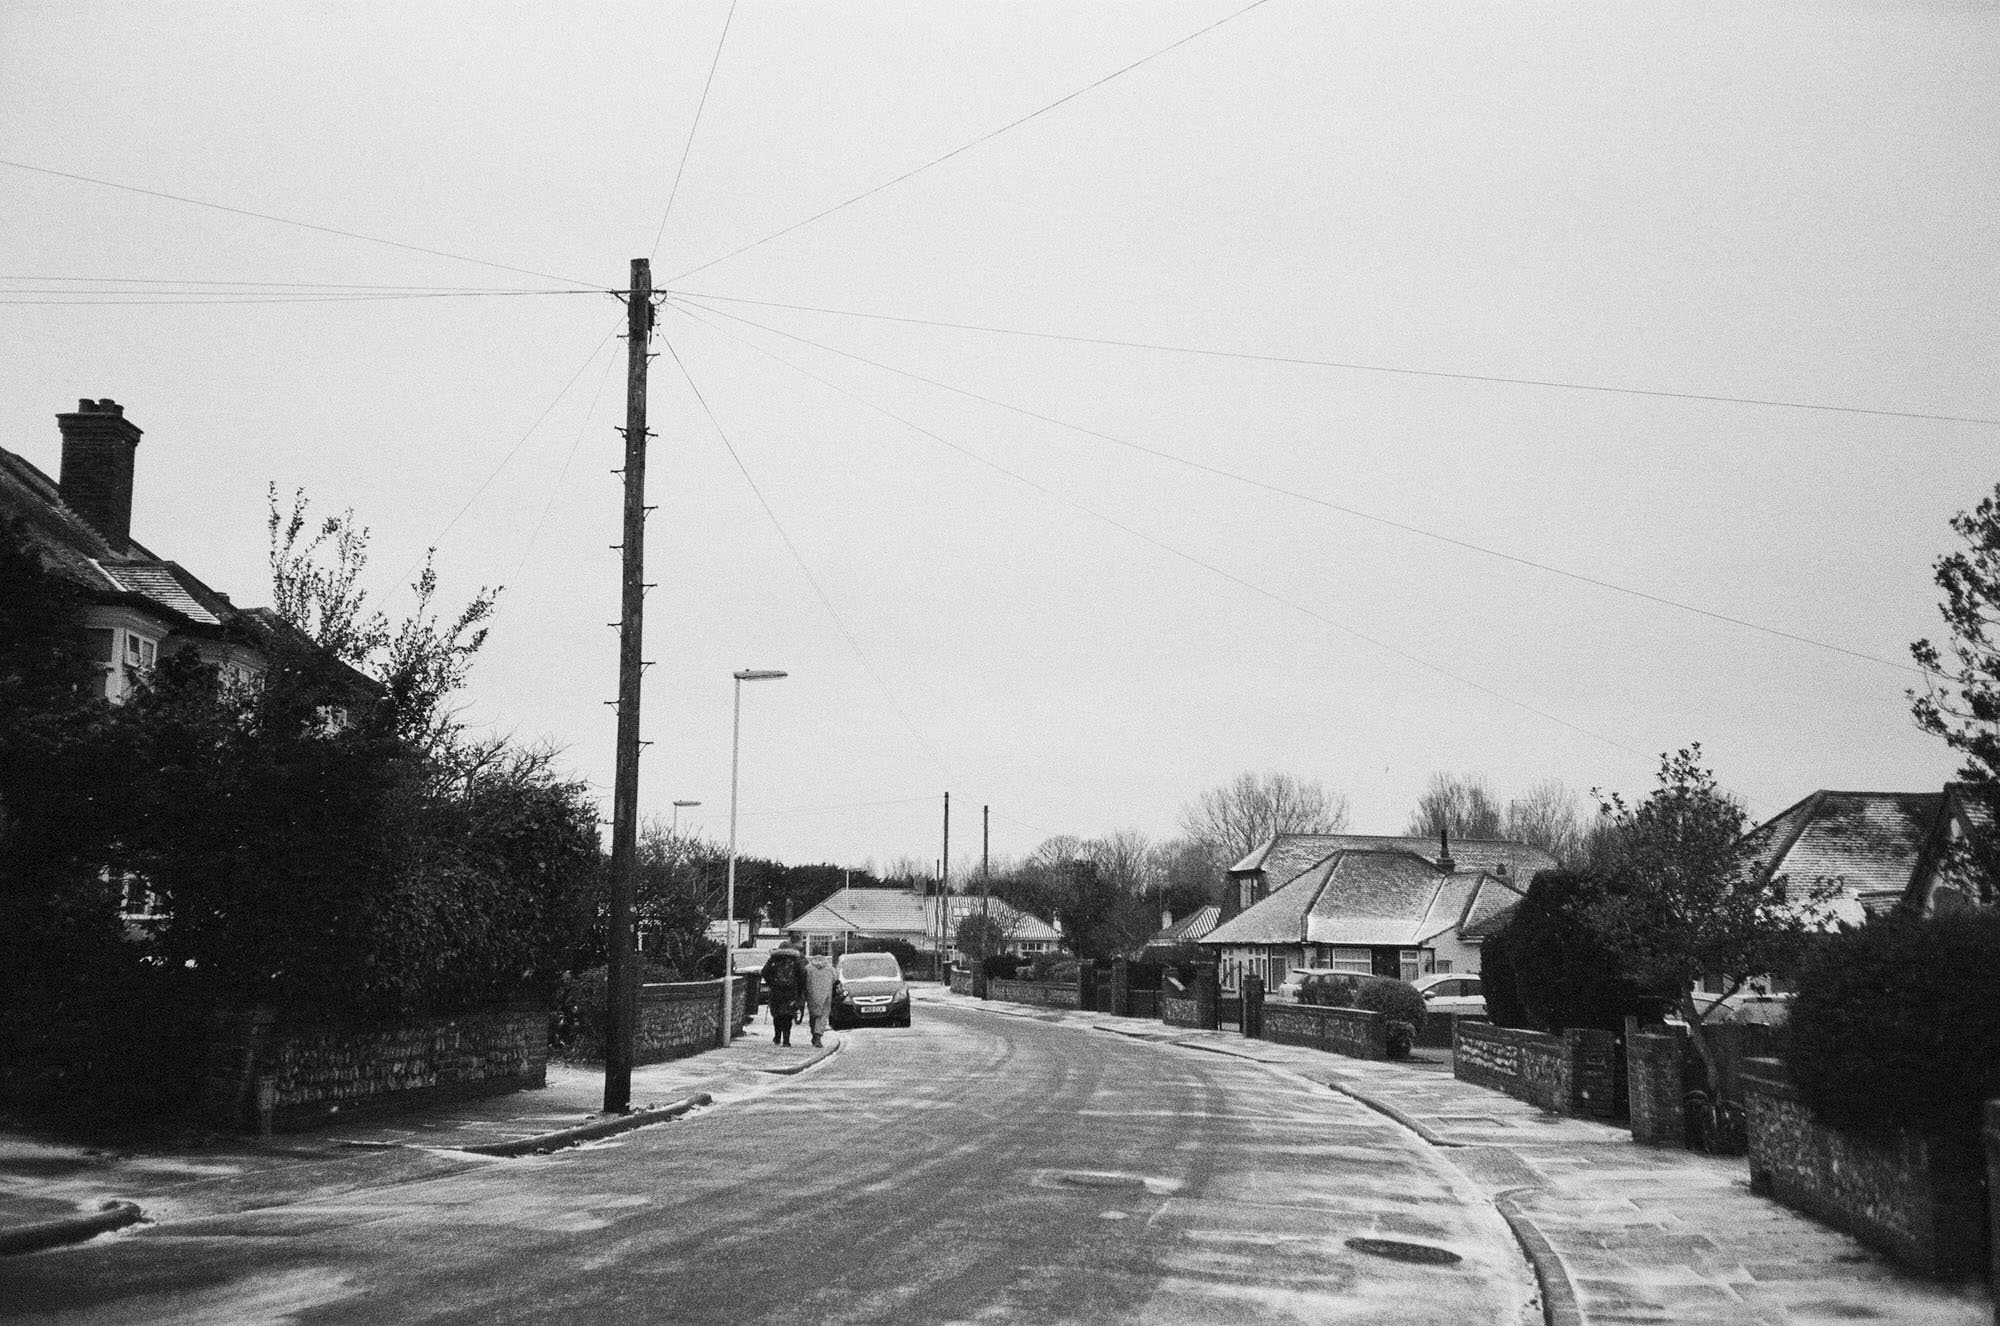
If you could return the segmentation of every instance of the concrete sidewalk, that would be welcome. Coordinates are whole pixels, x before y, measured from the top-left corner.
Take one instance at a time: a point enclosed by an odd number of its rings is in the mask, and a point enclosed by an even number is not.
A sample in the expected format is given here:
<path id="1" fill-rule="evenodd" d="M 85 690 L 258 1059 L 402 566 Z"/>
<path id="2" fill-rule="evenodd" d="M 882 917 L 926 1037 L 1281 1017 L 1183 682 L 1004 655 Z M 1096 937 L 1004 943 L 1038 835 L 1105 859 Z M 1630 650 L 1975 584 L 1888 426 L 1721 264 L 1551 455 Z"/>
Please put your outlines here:
<path id="1" fill-rule="evenodd" d="M 955 1004 L 1249 1059 L 1324 1084 L 1388 1114 L 1438 1148 L 1509 1217 L 1542 1278 L 1550 1323 L 1700 1323 L 1704 1326 L 1786 1326 L 1863 1320 L 1942 1326 L 1992 1326 L 1995 1310 L 1985 1285 L 1933 1282 L 1904 1272 L 1851 1237 L 1749 1191 L 1745 1160 L 1636 1145 L 1624 1128 L 1554 1115 L 1504 1094 L 1459 1081 L 1433 1063 L 1380 1063 L 1245 1038 L 1231 1032 L 1185 1031 L 1147 1020 L 1035 1009 L 936 994 Z"/>
<path id="2" fill-rule="evenodd" d="M 604 1115 L 602 1067 L 551 1062 L 546 1087 L 279 1135 L 267 1143 L 240 1136 L 213 1135 L 197 1144 L 135 1144 L 128 1147 L 86 1147 L 20 1134 L 0 1133 L 0 1256 L 77 1242 L 176 1206 L 195 1192 L 210 1200 L 227 1191 L 252 1204 L 305 1178 L 368 1165 L 421 1170 L 450 1155 L 452 1164 L 582 1142 L 637 1126 L 670 1126 L 672 1117 L 756 1095 L 839 1052 L 841 1035 L 829 1032 L 824 1048 L 814 1049 L 802 1030 L 791 1048 L 772 1044 L 768 1022 L 756 1019 L 730 1047 L 633 1070 L 630 1115 Z"/>

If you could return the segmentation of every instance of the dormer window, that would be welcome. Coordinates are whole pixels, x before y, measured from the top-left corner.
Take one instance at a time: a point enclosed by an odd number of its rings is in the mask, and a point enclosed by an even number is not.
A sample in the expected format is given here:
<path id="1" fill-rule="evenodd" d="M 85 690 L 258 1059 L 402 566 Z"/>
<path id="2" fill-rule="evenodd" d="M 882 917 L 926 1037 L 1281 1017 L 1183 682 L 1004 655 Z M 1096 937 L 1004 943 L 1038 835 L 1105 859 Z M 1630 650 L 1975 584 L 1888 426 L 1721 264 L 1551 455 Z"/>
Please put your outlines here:
<path id="1" fill-rule="evenodd" d="M 157 641 L 128 630 L 125 634 L 125 662 L 128 670 L 146 670 L 152 668 L 156 660 Z"/>

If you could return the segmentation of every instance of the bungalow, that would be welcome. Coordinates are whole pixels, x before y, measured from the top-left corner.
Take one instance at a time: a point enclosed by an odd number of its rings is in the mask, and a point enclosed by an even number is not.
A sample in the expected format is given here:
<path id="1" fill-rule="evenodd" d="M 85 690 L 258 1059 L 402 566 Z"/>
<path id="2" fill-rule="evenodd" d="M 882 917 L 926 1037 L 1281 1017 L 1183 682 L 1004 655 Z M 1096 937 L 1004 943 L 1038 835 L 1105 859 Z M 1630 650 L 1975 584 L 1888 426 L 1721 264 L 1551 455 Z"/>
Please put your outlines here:
<path id="1" fill-rule="evenodd" d="M 1197 941 L 1217 955 L 1223 986 L 1237 989 L 1244 974 L 1256 974 L 1275 989 L 1291 967 L 1318 967 L 1411 980 L 1432 972 L 1478 972 L 1480 944 L 1498 915 L 1518 902 L 1534 874 L 1557 864 L 1547 853 L 1523 843 L 1486 840 L 1451 844 L 1443 840 L 1355 835 L 1278 835 L 1228 872 L 1248 906 Z M 1272 889 L 1265 882 L 1283 871 L 1292 871 Z"/>
<path id="2" fill-rule="evenodd" d="M 1162 927 L 1142 947 L 1139 954 L 1141 958 L 1157 959 L 1178 948 L 1195 943 L 1213 931 L 1221 923 L 1221 909 L 1217 904 L 1200 907 L 1176 922 L 1169 911 L 1162 911 Z"/>
<path id="3" fill-rule="evenodd" d="M 785 931 L 809 953 L 845 952 L 858 940 L 901 940 L 921 952 L 936 952 L 939 947 L 939 904 L 937 895 L 913 889 L 846 887 L 791 922 Z M 975 896 L 950 895 L 945 902 L 947 957 L 955 956 L 949 940 L 965 917 L 981 913 L 982 905 L 1000 926 L 1009 951 L 1026 954 L 1053 949 L 1060 942 L 1061 934 L 1047 923 L 997 899 L 985 900 Z"/>
<path id="4" fill-rule="evenodd" d="M 1993 822 L 1991 795 L 1969 784 L 1951 783 L 1938 792 L 1916 793 L 1817 791 L 1746 834 L 1743 840 L 1756 879 L 1782 880 L 1796 890 L 1824 883 L 1836 889 L 1827 900 L 1828 922 L 1854 923 L 1900 906 L 1921 913 L 2000 905 L 1991 878 L 1958 868 L 1955 849 L 1971 837 L 1990 833 Z"/>

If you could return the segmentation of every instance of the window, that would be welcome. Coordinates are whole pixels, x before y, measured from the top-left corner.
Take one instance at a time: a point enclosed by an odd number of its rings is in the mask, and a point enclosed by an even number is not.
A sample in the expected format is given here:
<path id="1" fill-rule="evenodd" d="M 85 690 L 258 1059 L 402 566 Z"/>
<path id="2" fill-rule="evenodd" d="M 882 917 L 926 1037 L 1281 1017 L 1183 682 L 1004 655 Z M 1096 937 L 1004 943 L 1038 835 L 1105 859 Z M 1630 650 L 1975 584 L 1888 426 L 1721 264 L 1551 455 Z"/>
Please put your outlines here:
<path id="1" fill-rule="evenodd" d="M 1422 973 L 1422 951 L 1406 949 L 1399 952 L 1400 979 L 1406 982 L 1415 982 Z"/>
<path id="2" fill-rule="evenodd" d="M 1337 972 L 1365 975 L 1372 974 L 1373 968 L 1371 952 L 1366 948 L 1334 948 L 1332 952 L 1332 965 Z"/>
<path id="3" fill-rule="evenodd" d="M 1462 982 L 1462 993 L 1467 996 L 1478 997 L 1483 997 L 1483 988 L 1481 982 L 1476 979 L 1469 979 Z"/>
<path id="4" fill-rule="evenodd" d="M 1434 964 L 1434 971 L 1438 973 L 1449 973 L 1453 971 L 1453 961 L 1449 959 L 1437 959 Z"/>
<path id="5" fill-rule="evenodd" d="M 150 668 L 155 664 L 157 647 L 155 641 L 130 630 L 125 633 L 125 661 L 128 669 L 134 668 L 145 669 Z"/>

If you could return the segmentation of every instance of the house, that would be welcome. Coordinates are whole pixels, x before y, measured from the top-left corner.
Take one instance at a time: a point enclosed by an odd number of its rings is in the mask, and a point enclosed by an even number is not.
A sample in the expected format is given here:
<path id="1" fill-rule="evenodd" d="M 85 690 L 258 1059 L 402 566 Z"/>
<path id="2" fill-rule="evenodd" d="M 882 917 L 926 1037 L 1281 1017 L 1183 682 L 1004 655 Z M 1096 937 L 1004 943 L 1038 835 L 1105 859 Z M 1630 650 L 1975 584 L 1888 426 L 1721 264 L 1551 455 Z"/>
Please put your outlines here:
<path id="1" fill-rule="evenodd" d="M 1817 791 L 1747 833 L 1742 840 L 1755 879 L 1783 881 L 1794 892 L 1825 883 L 1836 889 L 1825 901 L 1828 923 L 1853 923 L 1901 906 L 1920 913 L 2000 905 L 1991 880 L 1957 869 L 1954 849 L 1971 837 L 1989 832 L 1993 823 L 1991 796 L 1968 784 L 1951 783 L 1938 792 L 1881 792 Z"/>
<path id="2" fill-rule="evenodd" d="M 0 448 L 0 514 L 45 566 L 70 582 L 83 597 L 83 623 L 108 701 L 121 704 L 158 660 L 188 649 L 217 670 L 225 685 L 257 686 L 281 649 L 312 649 L 305 635 L 268 609 L 241 609 L 176 562 L 162 558 L 131 536 L 137 452 L 142 433 L 116 401 L 81 399 L 76 411 L 55 416 L 61 439 L 60 477 L 54 481 L 22 455 Z M 328 723 L 346 727 L 381 690 L 364 675 L 344 667 L 349 699 L 324 711 Z M 123 907 L 129 919 L 152 917 L 142 884 L 130 880 Z"/>
<path id="3" fill-rule="evenodd" d="M 1243 909 L 1197 941 L 1217 955 L 1223 986 L 1237 989 L 1244 974 L 1259 975 L 1270 989 L 1282 983 L 1291 967 L 1317 967 L 1410 980 L 1436 971 L 1478 972 L 1481 943 L 1502 913 L 1519 902 L 1534 875 L 1557 864 L 1545 851 L 1515 841 L 1475 840 L 1452 844 L 1443 839 L 1357 835 L 1277 835 L 1230 870 L 1236 901 L 1249 900 Z"/>
<path id="4" fill-rule="evenodd" d="M 1462 839 L 1453 844 L 1436 837 L 1280 833 L 1267 840 L 1228 869 L 1226 894 L 1233 913 L 1246 910 L 1312 865 L 1339 851 L 1404 851 L 1435 863 L 1448 855 L 1460 869 L 1489 872 L 1514 883 L 1524 891 L 1534 874 L 1558 864 L 1548 853 L 1517 840 Z"/>
<path id="5" fill-rule="evenodd" d="M 858 940 L 902 940 L 923 953 L 939 951 L 940 904 L 938 894 L 913 889 L 846 887 L 791 922 L 786 931 L 809 953 L 844 952 Z M 1008 951 L 1030 954 L 1055 948 L 1060 943 L 1061 933 L 1048 924 L 997 899 L 986 900 L 970 895 L 947 895 L 943 904 L 946 958 L 956 956 L 950 938 L 964 918 L 981 913 L 982 907 L 1000 925 Z"/>
<path id="6" fill-rule="evenodd" d="M 1168 912 L 1162 911 L 1162 928 L 1146 941 L 1137 955 L 1143 959 L 1158 959 L 1176 949 L 1196 942 L 1214 930 L 1221 921 L 1221 909 L 1219 905 L 1211 904 L 1197 909 L 1178 921 Z"/>

